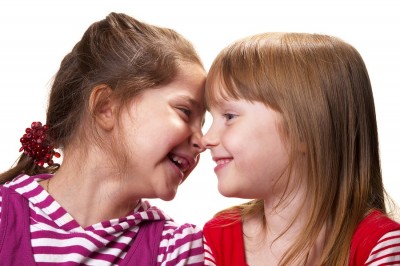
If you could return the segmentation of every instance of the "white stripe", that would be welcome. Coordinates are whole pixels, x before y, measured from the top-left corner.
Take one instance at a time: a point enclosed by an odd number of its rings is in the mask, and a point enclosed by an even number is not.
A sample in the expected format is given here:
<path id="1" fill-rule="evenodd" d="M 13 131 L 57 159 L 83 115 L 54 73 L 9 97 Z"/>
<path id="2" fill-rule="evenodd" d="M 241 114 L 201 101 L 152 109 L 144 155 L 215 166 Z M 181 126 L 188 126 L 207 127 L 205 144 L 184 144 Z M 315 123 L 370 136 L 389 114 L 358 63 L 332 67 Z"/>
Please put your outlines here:
<path id="1" fill-rule="evenodd" d="M 62 263 L 66 261 L 71 261 L 77 263 L 86 265 L 101 266 L 109 266 L 110 264 L 111 263 L 103 260 L 87 258 L 79 254 L 75 253 L 70 253 L 68 254 L 38 254 L 34 255 L 36 263 L 37 262 L 58 263 Z"/>
<path id="2" fill-rule="evenodd" d="M 205 266 L 216 266 L 216 265 L 213 261 L 205 260 L 204 263 Z"/>
<path id="3" fill-rule="evenodd" d="M 188 258 L 187 263 L 188 264 L 200 263 L 205 261 L 204 258 L 204 254 L 197 254 L 199 255 L 195 255 Z"/>
<path id="4" fill-rule="evenodd" d="M 161 247 L 175 246 L 175 242 L 178 240 L 185 238 L 186 236 L 195 234 L 197 231 L 192 227 L 188 227 L 181 230 L 183 231 L 178 233 L 177 228 L 173 228 L 166 230 L 163 231 L 162 237 L 165 237 L 166 235 L 170 235 L 174 236 L 172 238 L 162 239 L 160 246 Z"/>
<path id="5" fill-rule="evenodd" d="M 396 261 L 400 261 L 400 255 L 393 255 L 395 256 L 391 256 L 389 257 L 383 258 L 370 264 L 368 263 L 366 263 L 366 265 L 371 266 L 379 266 L 386 265 L 388 263 Z M 395 264 L 398 265 L 400 264 Z"/>
<path id="6" fill-rule="evenodd" d="M 24 175 L 17 177 L 13 179 L 10 183 L 6 184 L 8 188 L 9 187 L 12 186 L 16 184 L 19 184 L 23 182 L 29 178 L 31 178 L 27 175 Z"/>
<path id="7" fill-rule="evenodd" d="M 373 260 L 378 258 L 382 257 L 395 253 L 400 253 L 400 246 L 394 246 L 396 247 L 387 248 L 380 251 L 369 256 L 369 257 L 366 263 L 368 263 Z M 397 244 L 399 241 L 400 240 L 397 240 Z"/>
<path id="8" fill-rule="evenodd" d="M 41 246 L 58 247 L 68 247 L 79 244 L 79 246 L 81 246 L 88 249 L 89 250 L 96 250 L 98 246 L 94 245 L 91 241 L 82 237 L 70 237 L 72 238 L 64 239 L 60 240 L 62 239 L 44 238 L 39 238 L 33 239 L 31 240 L 32 244 L 32 246 L 37 247 Z"/>
<path id="9" fill-rule="evenodd" d="M 65 214 L 58 218 L 55 222 L 60 226 L 62 226 L 74 220 L 72 216 L 70 214 L 66 213 Z M 82 232 L 85 230 L 81 227 L 77 227 L 70 231 L 77 232 Z"/>
<path id="10" fill-rule="evenodd" d="M 30 230 L 32 233 L 37 232 L 43 231 L 48 231 L 55 232 L 55 233 L 68 235 L 72 232 L 61 229 L 56 227 L 54 227 L 49 224 L 43 223 L 39 223 L 36 221 L 37 223 L 30 226 Z M 94 232 L 90 231 L 83 231 L 80 233 L 84 233 L 92 237 L 98 241 L 104 244 L 108 243 L 109 241 Z M 112 234 L 113 236 L 118 237 L 118 243 L 128 244 L 132 241 L 132 237 L 120 236 L 125 232 L 120 232 Z M 140 227 L 136 226 L 131 230 L 136 233 L 137 233 Z M 37 214 L 43 217 L 44 219 L 48 220 L 48 217 L 41 214 Z"/>
<path id="11" fill-rule="evenodd" d="M 110 226 L 114 226 L 119 224 L 119 219 L 113 219 L 109 221 L 110 225 Z"/>
<path id="12" fill-rule="evenodd" d="M 124 221 L 125 222 L 121 222 L 119 225 L 125 230 L 129 228 L 130 228 L 130 226 L 128 222 Z M 113 230 L 111 231 L 115 231 L 115 229 L 114 228 L 108 228 Z"/>
<path id="13" fill-rule="evenodd" d="M 149 218 L 148 214 L 145 212 L 140 212 L 142 213 L 138 213 L 143 220 L 148 220 Z"/>
<path id="14" fill-rule="evenodd" d="M 178 248 L 175 247 L 174 251 L 171 253 L 167 253 L 166 255 L 166 259 L 160 264 L 162 265 L 166 265 L 169 261 L 173 261 L 174 260 L 181 254 L 191 250 L 193 248 L 202 246 L 202 239 L 198 239 L 193 242 L 188 242 L 183 245 L 179 246 L 179 248 Z M 185 259 L 184 259 L 177 264 L 174 265 L 186 265 L 189 258 Z M 157 257 L 160 258 L 160 257 L 161 256 Z"/>
<path id="15" fill-rule="evenodd" d="M 206 240 L 202 240 L 204 241 L 203 245 L 204 243 L 204 251 L 205 249 L 206 253 L 210 253 L 208 254 L 212 255 L 212 250 L 211 249 L 205 241 Z"/>
<path id="16" fill-rule="evenodd" d="M 15 189 L 15 191 L 22 195 L 23 194 L 30 192 L 37 187 L 37 183 L 36 182 L 32 182 L 25 186 L 21 187 Z"/>
<path id="17" fill-rule="evenodd" d="M 56 212 L 60 207 L 60 205 L 55 201 L 54 201 L 47 207 L 42 209 L 45 211 L 51 214 L 52 213 Z"/>
<path id="18" fill-rule="evenodd" d="M 370 263 L 372 260 L 385 256 L 394 252 L 400 252 L 400 230 L 396 230 L 396 231 L 389 232 L 382 236 L 379 240 L 377 245 L 373 248 L 369 257 L 366 263 Z M 385 248 L 391 245 L 396 245 L 397 243 L 397 246 L 390 248 Z M 392 237 L 396 237 L 392 239 L 388 239 Z M 381 250 L 379 252 L 375 252 L 379 250 Z M 375 262 L 374 264 L 371 265 L 375 265 Z"/>
<path id="19" fill-rule="evenodd" d="M 67 248 L 72 246 L 76 246 L 79 242 L 79 246 L 84 248 L 92 252 L 95 251 L 99 251 L 99 248 L 93 243 L 89 240 L 82 237 L 72 237 L 74 238 L 62 239 L 64 240 L 49 238 L 43 238 L 33 239 L 32 242 L 32 246 L 35 247 L 50 247 Z M 114 255 L 112 256 L 124 257 L 126 253 L 127 252 L 122 252 L 122 250 L 118 248 L 109 248 L 105 249 L 101 248 L 101 254 Z"/>
<path id="20" fill-rule="evenodd" d="M 137 232 L 139 227 L 135 225 L 135 226 L 132 227 L 129 223 L 125 221 L 126 222 L 117 223 L 119 222 L 111 223 L 110 227 L 105 227 L 100 223 L 93 225 L 92 226 L 93 229 L 103 231 L 109 234 L 114 234 L 117 232 L 115 227 L 116 226 L 118 225 L 122 227 L 124 230 L 129 229 L 132 231 Z M 118 232 L 120 232 L 120 228 L 119 230 Z"/>
<path id="21" fill-rule="evenodd" d="M 33 224 L 30 226 L 30 230 L 33 234 L 34 232 L 49 231 L 54 232 L 60 234 L 69 234 L 66 231 L 58 228 L 56 228 L 48 224 L 42 223 L 35 223 L 37 224 Z M 46 216 L 45 218 L 47 219 Z M 35 222 L 37 222 L 36 220 Z"/>
<path id="22" fill-rule="evenodd" d="M 377 245 L 372 249 L 371 254 L 378 250 L 388 246 L 396 244 L 400 246 L 400 230 L 392 232 L 386 234 L 378 241 L 378 245 Z M 389 235 L 390 233 L 390 237 Z M 397 233 L 394 233 L 395 232 Z"/>
<path id="23" fill-rule="evenodd" d="M 104 226 L 100 223 L 96 223 L 98 224 L 92 225 L 92 226 L 94 230 L 105 230 Z"/>
<path id="24" fill-rule="evenodd" d="M 161 219 L 160 215 L 157 211 L 153 210 L 150 212 L 153 214 L 154 218 L 154 220 L 160 220 Z"/>
<path id="25" fill-rule="evenodd" d="M 397 230 L 389 232 L 382 236 L 378 242 L 381 241 L 382 241 L 388 238 L 396 237 L 400 237 L 400 230 Z"/>
<path id="26" fill-rule="evenodd" d="M 71 235 L 71 232 L 56 228 L 47 224 L 41 223 L 39 224 L 35 224 L 30 226 L 30 230 L 32 233 L 46 231 L 50 231 L 55 233 L 67 235 Z M 89 231 L 83 231 L 82 233 L 86 234 L 90 236 L 98 241 L 104 245 L 108 243 L 109 241 L 94 233 Z M 35 246 L 34 243 L 33 246 Z M 33 244 L 33 239 L 32 242 Z"/>
<path id="27" fill-rule="evenodd" d="M 48 198 L 49 196 L 49 194 L 44 190 L 42 191 L 37 195 L 33 197 L 30 197 L 29 201 L 32 203 L 37 204 L 38 204 L 42 202 Z"/>
<path id="28" fill-rule="evenodd" d="M 57 225 L 61 227 L 70 222 L 74 220 L 72 216 L 68 213 L 64 213 L 62 216 L 55 220 L 52 220 L 48 215 L 52 214 L 62 208 L 57 202 L 53 201 L 49 206 L 43 209 L 43 210 L 38 207 L 34 205 L 30 202 L 30 208 L 34 210 L 36 214 L 41 216 L 45 218 L 46 220 L 50 220 L 54 221 Z M 79 226 L 76 227 L 70 230 L 70 232 L 84 232 L 83 228 Z"/>

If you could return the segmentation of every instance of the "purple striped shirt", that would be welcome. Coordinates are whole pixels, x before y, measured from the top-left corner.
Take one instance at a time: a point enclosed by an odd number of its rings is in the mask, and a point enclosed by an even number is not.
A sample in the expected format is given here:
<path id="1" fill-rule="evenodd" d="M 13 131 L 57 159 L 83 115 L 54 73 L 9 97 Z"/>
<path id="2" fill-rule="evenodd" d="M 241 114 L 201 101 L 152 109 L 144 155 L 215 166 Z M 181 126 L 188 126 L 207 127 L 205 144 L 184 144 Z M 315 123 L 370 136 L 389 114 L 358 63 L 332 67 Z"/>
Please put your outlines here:
<path id="1" fill-rule="evenodd" d="M 70 265 L 117 265 L 123 260 L 143 222 L 165 220 L 157 260 L 157 265 L 204 265 L 204 251 L 201 230 L 196 226 L 189 224 L 178 225 L 169 217 L 159 209 L 150 205 L 147 201 L 143 201 L 126 217 L 106 221 L 82 228 L 65 209 L 58 204 L 37 182 L 51 177 L 51 175 L 28 176 L 23 175 L 3 185 L 17 192 L 28 200 L 30 209 L 30 221 L 31 243 L 35 260 L 38 265 L 60 264 L 66 262 Z M 0 215 L 2 198 L 0 192 Z"/>

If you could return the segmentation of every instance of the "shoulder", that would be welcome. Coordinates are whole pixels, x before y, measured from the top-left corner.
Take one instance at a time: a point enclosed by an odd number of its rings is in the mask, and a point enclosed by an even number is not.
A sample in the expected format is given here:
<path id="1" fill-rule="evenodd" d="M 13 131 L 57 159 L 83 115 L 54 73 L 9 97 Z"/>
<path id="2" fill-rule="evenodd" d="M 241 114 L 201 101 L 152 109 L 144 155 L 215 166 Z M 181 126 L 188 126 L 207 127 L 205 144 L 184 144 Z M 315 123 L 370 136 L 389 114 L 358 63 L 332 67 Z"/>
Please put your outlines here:
<path id="1" fill-rule="evenodd" d="M 173 265 L 204 265 L 204 256 L 203 235 L 201 229 L 194 225 L 188 223 L 182 224 L 178 224 L 171 220 L 167 220 L 164 225 L 160 246 L 158 260 L 159 263 L 165 263 Z"/>
<path id="2" fill-rule="evenodd" d="M 396 265 L 400 264 L 400 229 L 392 231 L 385 234 L 380 238 L 372 249 L 366 262 L 369 266 L 370 264 L 377 265 Z"/>
<path id="3" fill-rule="evenodd" d="M 162 239 L 164 240 L 169 239 L 175 239 L 183 237 L 186 237 L 186 239 L 193 239 L 202 238 L 202 233 L 200 228 L 194 225 L 188 223 L 182 224 L 178 224 L 171 220 L 169 220 L 165 222 L 163 231 L 162 235 Z"/>
<path id="4" fill-rule="evenodd" d="M 242 238 L 242 223 L 240 217 L 241 216 L 237 214 L 227 213 L 219 214 L 207 222 L 205 224 L 203 228 L 203 232 L 205 240 L 209 244 L 210 248 L 222 247 L 227 243 L 229 243 L 234 240 Z"/>
<path id="5" fill-rule="evenodd" d="M 203 230 L 206 250 L 206 257 L 209 261 L 218 265 L 245 265 L 245 259 L 243 238 L 242 223 L 240 215 L 240 211 L 234 211 L 222 212 L 218 214 L 212 219 L 205 223 Z"/>
<path id="6" fill-rule="evenodd" d="M 361 221 L 356 230 L 353 237 L 353 242 L 358 240 L 362 242 L 368 239 L 374 239 L 378 240 L 381 237 L 388 232 L 400 229 L 400 224 L 381 212 L 376 210 L 374 210 Z M 369 234 L 364 234 L 367 233 Z"/>
<path id="7" fill-rule="evenodd" d="M 351 265 L 359 265 L 359 262 L 363 264 L 367 261 L 374 261 L 383 256 L 388 260 L 397 259 L 400 261 L 400 255 L 396 258 L 391 255 L 393 247 L 398 253 L 400 248 L 400 224 L 390 218 L 386 215 L 378 211 L 373 211 L 363 219 L 357 228 L 352 238 L 350 254 Z M 381 265 L 380 263 L 375 265 Z"/>
<path id="8" fill-rule="evenodd" d="M 228 211 L 219 213 L 211 219 L 205 223 L 203 230 L 206 231 L 227 231 L 234 230 L 238 228 L 241 228 L 241 217 L 239 211 L 233 210 L 235 211 Z"/>

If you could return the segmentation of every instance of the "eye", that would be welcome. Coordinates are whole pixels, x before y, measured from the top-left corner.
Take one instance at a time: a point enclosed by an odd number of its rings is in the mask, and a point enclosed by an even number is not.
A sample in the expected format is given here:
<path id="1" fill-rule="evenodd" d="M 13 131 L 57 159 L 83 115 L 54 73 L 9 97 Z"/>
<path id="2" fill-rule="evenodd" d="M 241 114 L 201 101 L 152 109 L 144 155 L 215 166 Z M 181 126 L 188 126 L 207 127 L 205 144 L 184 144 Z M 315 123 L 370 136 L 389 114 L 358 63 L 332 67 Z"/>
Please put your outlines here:
<path id="1" fill-rule="evenodd" d="M 224 117 L 226 121 L 229 121 L 237 117 L 237 115 L 229 113 L 225 113 L 224 115 L 223 113 L 223 117 Z"/>
<path id="2" fill-rule="evenodd" d="M 178 107 L 178 111 L 179 109 L 183 114 L 189 118 L 191 115 L 192 111 L 190 109 L 182 107 Z"/>

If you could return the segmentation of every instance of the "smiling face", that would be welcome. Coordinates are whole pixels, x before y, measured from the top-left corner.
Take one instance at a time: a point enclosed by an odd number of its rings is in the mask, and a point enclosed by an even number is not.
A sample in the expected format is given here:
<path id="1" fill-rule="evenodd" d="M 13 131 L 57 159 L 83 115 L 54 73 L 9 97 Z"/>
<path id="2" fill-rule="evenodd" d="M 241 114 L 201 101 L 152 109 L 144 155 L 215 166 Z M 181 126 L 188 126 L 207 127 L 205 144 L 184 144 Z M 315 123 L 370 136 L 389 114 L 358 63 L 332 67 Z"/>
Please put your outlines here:
<path id="1" fill-rule="evenodd" d="M 123 108 L 120 121 L 122 141 L 122 148 L 125 152 L 123 170 L 129 183 L 129 188 L 133 188 L 137 192 L 136 196 L 147 198 L 159 198 L 170 201 L 176 194 L 178 185 L 187 177 L 197 164 L 200 152 L 204 150 L 201 143 L 202 134 L 201 129 L 205 114 L 204 95 L 205 71 L 199 66 L 195 64 L 186 64 L 176 79 L 169 84 L 156 88 L 143 91 L 127 108 Z"/>
<path id="2" fill-rule="evenodd" d="M 208 131 L 203 138 L 203 144 L 206 148 L 210 149 L 213 159 L 217 164 L 214 170 L 218 178 L 218 188 L 221 194 L 228 197 L 253 198 L 260 198 L 265 199 L 276 193 L 280 193 L 280 187 L 277 181 L 286 170 L 289 160 L 289 156 L 279 128 L 281 117 L 279 113 L 267 107 L 263 103 L 257 102 L 251 102 L 243 100 L 227 100 L 220 98 L 217 102 L 210 107 L 210 112 L 213 118 L 212 124 Z"/>

